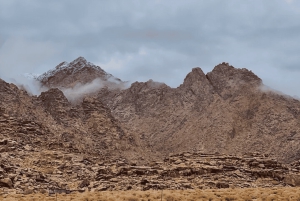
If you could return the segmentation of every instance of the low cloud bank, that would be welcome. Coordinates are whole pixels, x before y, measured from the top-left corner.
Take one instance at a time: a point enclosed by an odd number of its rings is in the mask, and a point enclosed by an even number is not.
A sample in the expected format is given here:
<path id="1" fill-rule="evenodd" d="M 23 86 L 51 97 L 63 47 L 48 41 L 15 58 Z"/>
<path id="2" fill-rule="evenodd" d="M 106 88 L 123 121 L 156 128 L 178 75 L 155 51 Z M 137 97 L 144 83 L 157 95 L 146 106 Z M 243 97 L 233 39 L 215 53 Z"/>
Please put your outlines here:
<path id="1" fill-rule="evenodd" d="M 91 82 L 83 85 L 84 84 L 79 83 L 77 84 L 72 88 L 63 88 L 61 89 L 64 94 L 70 102 L 75 102 L 84 97 L 85 95 L 97 92 L 99 90 L 105 86 L 102 80 L 98 78 Z"/>
<path id="2" fill-rule="evenodd" d="M 115 79 L 111 77 L 107 80 L 109 81 L 103 81 L 102 79 L 98 78 L 94 79 L 92 82 L 84 84 L 80 83 L 76 84 L 74 87 L 70 88 L 61 88 L 62 91 L 66 97 L 70 102 L 75 103 L 82 100 L 84 97 L 90 94 L 96 93 L 103 88 L 106 87 L 111 90 L 116 89 L 126 89 L 128 86 L 128 84 Z"/>

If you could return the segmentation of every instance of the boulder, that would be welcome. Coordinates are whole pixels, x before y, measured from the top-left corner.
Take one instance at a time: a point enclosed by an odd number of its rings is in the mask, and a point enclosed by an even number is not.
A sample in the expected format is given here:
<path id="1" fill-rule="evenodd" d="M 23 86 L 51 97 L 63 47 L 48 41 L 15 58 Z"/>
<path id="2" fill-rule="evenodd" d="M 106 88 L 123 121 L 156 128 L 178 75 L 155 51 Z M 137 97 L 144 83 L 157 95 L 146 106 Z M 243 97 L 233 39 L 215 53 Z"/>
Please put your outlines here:
<path id="1" fill-rule="evenodd" d="M 84 180 L 79 184 L 79 188 L 83 188 L 89 186 L 90 184 L 90 182 L 86 179 Z"/>
<path id="2" fill-rule="evenodd" d="M 3 178 L 5 179 L 1 179 L 0 182 L 0 187 L 4 187 L 11 188 L 13 187 L 13 184 L 10 178 Z"/>
<path id="3" fill-rule="evenodd" d="M 229 188 L 229 184 L 224 182 L 218 182 L 216 185 L 217 188 Z"/>
<path id="4" fill-rule="evenodd" d="M 285 177 L 283 181 L 287 184 L 295 187 L 299 187 L 300 185 L 300 175 L 298 174 L 290 174 L 286 176 Z"/>

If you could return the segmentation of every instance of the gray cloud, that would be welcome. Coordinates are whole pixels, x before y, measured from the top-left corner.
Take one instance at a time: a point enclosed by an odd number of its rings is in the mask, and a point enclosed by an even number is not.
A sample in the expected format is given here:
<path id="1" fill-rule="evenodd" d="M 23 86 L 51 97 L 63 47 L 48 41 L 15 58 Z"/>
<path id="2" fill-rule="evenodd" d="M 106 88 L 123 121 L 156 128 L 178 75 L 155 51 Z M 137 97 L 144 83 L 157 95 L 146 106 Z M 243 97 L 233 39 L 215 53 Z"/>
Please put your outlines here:
<path id="1" fill-rule="evenodd" d="M 300 91 L 295 86 L 299 86 L 300 82 L 298 78 L 300 73 L 299 63 L 300 22 L 300 1 L 276 0 L 272 1 L 248 0 L 241 1 L 237 0 L 215 0 L 207 1 L 201 0 L 173 1 L 140 1 L 136 0 L 120 1 L 99 1 L 93 0 L 83 1 L 59 0 L 47 1 L 30 0 L 26 1 L 14 0 L 1 0 L 0 5 L 0 26 L 6 28 L 0 30 L 0 77 L 10 77 L 15 76 L 16 72 L 32 72 L 41 73 L 54 67 L 62 61 L 71 61 L 79 56 L 83 56 L 89 61 L 99 65 L 106 71 L 123 80 L 144 81 L 151 79 L 162 82 L 175 87 L 182 83 L 185 76 L 193 67 L 199 66 L 206 72 L 211 71 L 216 64 L 226 61 L 238 68 L 244 67 L 251 70 L 263 79 L 267 85 L 288 94 L 300 96 Z M 16 42 L 12 45 L 12 41 L 18 41 L 20 37 L 23 42 Z"/>

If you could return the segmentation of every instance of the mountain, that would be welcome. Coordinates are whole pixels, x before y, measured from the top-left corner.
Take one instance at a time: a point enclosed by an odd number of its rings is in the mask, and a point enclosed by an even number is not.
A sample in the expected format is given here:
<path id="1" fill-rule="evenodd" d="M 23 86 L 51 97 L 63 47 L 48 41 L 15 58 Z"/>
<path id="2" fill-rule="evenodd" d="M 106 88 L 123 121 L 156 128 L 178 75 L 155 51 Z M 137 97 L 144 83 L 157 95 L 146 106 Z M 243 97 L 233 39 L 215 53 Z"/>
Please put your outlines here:
<path id="1" fill-rule="evenodd" d="M 37 96 L 29 95 L 26 91 L 0 79 L 0 188 L 10 188 L 16 193 L 43 192 L 47 189 L 74 189 L 78 190 L 91 189 L 98 190 L 163 189 L 215 188 L 237 187 L 300 186 L 300 140 L 300 102 L 292 97 L 281 95 L 266 89 L 258 76 L 246 69 L 239 69 L 224 63 L 215 66 L 213 70 L 205 75 L 200 68 L 194 68 L 185 78 L 182 84 L 176 88 L 172 88 L 163 83 L 152 81 L 132 83 L 130 87 L 124 88 L 125 83 L 80 57 L 69 64 L 64 62 L 36 79 L 45 87 L 50 88 Z M 96 87 L 93 93 L 80 93 L 80 101 L 72 102 L 66 96 L 68 90 L 78 91 L 80 87 L 94 83 L 95 79 L 101 81 L 102 85 Z"/>
<path id="2" fill-rule="evenodd" d="M 14 84 L 9 84 L 0 79 L 0 123 L 1 139 L 9 139 L 17 142 L 22 146 L 28 146 L 38 150 L 42 149 L 59 150 L 74 153 L 80 153 L 84 154 L 95 155 L 100 158 L 109 156 L 111 157 L 115 156 L 119 157 L 124 154 L 126 155 L 126 151 L 134 142 L 128 140 L 132 137 L 126 135 L 116 119 L 111 114 L 110 109 L 106 107 L 103 103 L 91 97 L 85 97 L 80 104 L 72 105 L 58 88 L 53 88 L 45 92 L 42 92 L 40 96 L 29 96 L 26 91 L 18 89 Z"/>
<path id="3" fill-rule="evenodd" d="M 123 82 L 118 78 L 116 78 L 110 74 L 106 73 L 102 68 L 93 64 L 89 62 L 83 57 L 79 57 L 70 63 L 67 62 L 63 62 L 56 66 L 55 69 L 50 70 L 35 78 L 44 86 L 50 88 L 71 88 L 79 84 L 86 84 L 91 82 L 96 79 L 100 80 L 107 86 L 112 86 L 110 87 L 121 85 Z"/>
<path id="4" fill-rule="evenodd" d="M 176 88 L 171 88 L 164 84 L 153 84 L 153 80 L 145 83 L 137 82 L 133 83 L 130 88 L 123 90 L 119 93 L 99 92 L 98 98 L 109 106 L 115 119 L 121 122 L 121 126 L 125 132 L 134 134 L 137 143 L 141 146 L 146 147 L 159 156 L 186 151 L 199 151 L 212 154 L 216 152 L 237 155 L 249 152 L 258 152 L 272 155 L 282 161 L 289 162 L 300 158 L 300 132 L 299 128 L 300 122 L 300 102 L 290 97 L 277 94 L 271 91 L 262 90 L 263 84 L 261 79 L 252 72 L 246 69 L 237 69 L 226 63 L 218 64 L 211 72 L 205 75 L 200 68 L 194 68 L 186 77 L 182 85 Z"/>
<path id="5" fill-rule="evenodd" d="M 10 109 L 25 108 L 20 112 L 13 114 L 22 118 L 24 114 L 29 118 L 35 118 L 44 129 L 39 129 L 44 133 L 50 131 L 58 136 L 87 136 L 86 141 L 76 142 L 77 147 L 81 142 L 85 144 L 82 149 L 97 153 L 103 151 L 110 153 L 108 147 L 115 149 L 124 135 L 124 146 L 131 146 L 132 150 L 144 150 L 141 154 L 137 153 L 135 158 L 142 158 L 146 160 L 159 159 L 171 153 L 190 152 L 199 151 L 207 153 L 219 153 L 239 155 L 249 152 L 257 152 L 269 154 L 284 162 L 290 162 L 300 158 L 300 130 L 300 102 L 292 97 L 277 94 L 274 92 L 265 90 L 262 80 L 252 72 L 246 69 L 238 69 L 224 62 L 214 67 L 212 71 L 206 74 L 199 68 L 194 68 L 186 77 L 181 85 L 176 88 L 172 88 L 163 83 L 159 83 L 152 80 L 145 82 L 135 82 L 128 88 L 122 88 L 124 82 L 107 73 L 98 66 L 86 61 L 82 56 L 69 63 L 63 62 L 54 69 L 47 72 L 37 78 L 43 85 L 51 89 L 37 97 L 30 97 L 25 91 L 19 90 L 14 86 L 5 84 L 16 93 L 5 95 L 8 91 L 2 91 L 2 105 Z M 90 83 L 99 78 L 104 84 L 96 87 L 93 93 L 80 93 L 80 101 L 70 103 L 70 95 L 67 90 L 71 88 L 76 93 L 80 90 L 76 87 L 79 83 L 83 85 Z M 13 101 L 3 102 L 5 96 L 18 101 L 18 105 Z M 56 131 L 52 129 L 53 125 L 57 125 Z M 121 87 L 111 87 L 112 85 Z"/>

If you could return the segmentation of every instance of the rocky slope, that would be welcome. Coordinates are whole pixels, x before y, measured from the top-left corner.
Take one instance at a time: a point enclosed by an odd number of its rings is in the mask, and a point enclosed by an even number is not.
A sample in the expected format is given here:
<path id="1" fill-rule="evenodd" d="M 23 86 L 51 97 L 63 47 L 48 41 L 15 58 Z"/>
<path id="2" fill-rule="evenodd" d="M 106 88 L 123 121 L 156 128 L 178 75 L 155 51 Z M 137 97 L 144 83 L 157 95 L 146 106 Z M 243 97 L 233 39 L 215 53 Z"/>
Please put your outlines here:
<path id="1" fill-rule="evenodd" d="M 282 161 L 289 162 L 299 158 L 300 143 L 299 139 L 300 135 L 300 102 L 290 97 L 279 95 L 271 91 L 261 90 L 262 80 L 249 70 L 245 69 L 237 69 L 225 63 L 216 66 L 213 71 L 205 75 L 200 68 L 194 68 L 186 77 L 182 85 L 176 88 L 171 88 L 164 84 L 158 84 L 151 81 L 144 83 L 135 82 L 129 88 L 118 93 L 104 91 L 100 91 L 98 98 L 108 105 L 112 112 L 113 116 L 121 122 L 121 126 L 126 132 L 134 135 L 137 143 L 148 148 L 159 156 L 185 151 L 199 151 L 210 153 L 242 154 L 248 152 L 259 152 L 272 155 Z"/>
<path id="2" fill-rule="evenodd" d="M 80 104 L 76 105 L 71 105 L 60 90 L 56 88 L 51 89 L 46 92 L 42 92 L 40 96 L 29 96 L 25 91 L 18 89 L 15 85 L 7 83 L 0 79 L 0 139 L 17 141 L 19 145 L 26 147 L 32 147 L 29 149 L 46 149 L 63 150 L 74 153 L 80 153 L 93 154 L 102 157 L 117 155 L 118 157 L 126 152 L 134 143 L 129 136 L 125 134 L 119 123 L 111 114 L 110 110 L 98 100 L 88 97 L 84 98 Z"/>
<path id="3" fill-rule="evenodd" d="M 200 68 L 194 68 L 186 77 L 181 85 L 176 88 L 172 88 L 162 83 L 158 83 L 151 80 L 144 83 L 136 82 L 126 89 L 119 87 L 112 87 L 109 78 L 114 77 L 105 72 L 99 67 L 87 62 L 84 58 L 80 57 L 69 64 L 64 62 L 38 78 L 44 86 L 50 87 L 54 86 L 58 87 L 64 91 L 65 87 L 71 87 L 79 83 L 87 83 L 97 78 L 103 80 L 104 85 L 97 89 L 99 95 L 89 94 L 82 95 L 93 97 L 108 106 L 112 116 L 119 122 L 122 129 L 136 143 L 137 147 L 142 147 L 147 158 L 160 158 L 169 154 L 186 151 L 201 151 L 209 153 L 243 154 L 247 152 L 258 152 L 270 154 L 282 161 L 289 162 L 300 158 L 300 129 L 300 102 L 290 97 L 277 94 L 271 91 L 262 90 L 262 80 L 252 72 L 246 69 L 237 69 L 226 63 L 219 64 L 210 72 L 206 76 Z M 77 102 L 77 106 L 83 103 Z"/>

